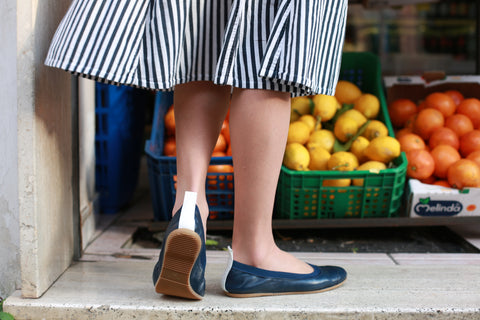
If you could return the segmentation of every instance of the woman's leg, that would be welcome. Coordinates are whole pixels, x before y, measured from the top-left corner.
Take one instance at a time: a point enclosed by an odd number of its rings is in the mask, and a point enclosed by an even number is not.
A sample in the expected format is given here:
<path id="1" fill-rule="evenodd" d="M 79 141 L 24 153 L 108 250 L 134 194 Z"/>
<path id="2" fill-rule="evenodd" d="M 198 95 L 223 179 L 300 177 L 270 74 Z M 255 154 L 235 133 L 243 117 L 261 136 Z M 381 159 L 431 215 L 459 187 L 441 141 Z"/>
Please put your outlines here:
<path id="1" fill-rule="evenodd" d="M 308 273 L 313 270 L 310 266 L 278 248 L 274 241 L 272 230 L 272 215 L 278 177 L 282 162 L 288 131 L 290 112 L 290 98 L 289 93 L 276 92 L 267 90 L 239 89 L 235 88 L 233 93 L 230 114 L 230 128 L 234 168 L 235 196 L 234 223 L 232 245 L 235 260 L 239 262 L 267 270 L 300 273 Z"/>
<path id="2" fill-rule="evenodd" d="M 176 198 L 173 210 L 174 215 L 182 205 L 185 191 L 192 191 L 197 192 L 197 203 L 205 226 L 209 211 L 205 193 L 205 180 L 210 159 L 228 108 L 231 88 L 227 86 L 221 86 L 215 85 L 211 82 L 199 81 L 179 85 L 175 87 L 174 96 L 174 107 L 176 130 L 177 164 L 177 181 Z"/>

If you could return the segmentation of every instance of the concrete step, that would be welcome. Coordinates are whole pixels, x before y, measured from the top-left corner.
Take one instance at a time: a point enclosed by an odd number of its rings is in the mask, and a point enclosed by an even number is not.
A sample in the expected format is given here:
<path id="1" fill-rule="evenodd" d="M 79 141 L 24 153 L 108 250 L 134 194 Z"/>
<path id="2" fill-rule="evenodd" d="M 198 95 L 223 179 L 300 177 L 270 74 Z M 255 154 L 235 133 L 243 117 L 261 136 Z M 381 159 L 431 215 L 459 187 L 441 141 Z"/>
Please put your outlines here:
<path id="1" fill-rule="evenodd" d="M 208 262 L 206 274 L 207 285 L 205 298 L 200 301 L 191 301 L 155 294 L 150 275 L 156 260 L 126 259 L 85 261 L 75 262 L 40 299 L 22 299 L 18 291 L 5 301 L 4 311 L 11 313 L 17 319 L 223 319 L 422 319 L 480 319 L 480 254 L 427 254 L 405 255 L 337 253 L 295 253 L 300 257 L 314 264 L 336 264 L 346 267 L 348 274 L 347 282 L 338 289 L 316 294 L 281 296 L 241 299 L 224 296 L 219 283 L 227 260 L 226 252 L 207 251 Z"/>

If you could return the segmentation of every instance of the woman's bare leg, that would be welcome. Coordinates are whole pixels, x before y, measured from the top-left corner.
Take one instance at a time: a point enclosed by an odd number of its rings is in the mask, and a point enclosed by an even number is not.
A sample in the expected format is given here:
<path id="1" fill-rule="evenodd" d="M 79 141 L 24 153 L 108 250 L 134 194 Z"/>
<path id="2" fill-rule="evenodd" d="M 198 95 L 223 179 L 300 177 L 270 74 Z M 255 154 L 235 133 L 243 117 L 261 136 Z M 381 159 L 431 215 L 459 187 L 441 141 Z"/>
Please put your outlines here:
<path id="1" fill-rule="evenodd" d="M 222 123 L 225 118 L 228 109 L 231 87 L 215 85 L 211 82 L 201 81 L 182 84 L 175 87 L 174 96 L 174 106 L 176 129 L 177 163 L 177 183 L 176 196 L 173 213 L 176 213 L 182 204 L 185 191 L 192 191 L 197 192 L 197 203 L 205 226 L 209 212 L 205 192 L 205 180 L 211 156 L 221 128 Z"/>
<path id="2" fill-rule="evenodd" d="M 235 88 L 233 92 L 230 114 L 230 126 L 233 161 L 234 165 L 235 195 L 234 223 L 232 244 L 234 256 L 236 261 L 267 270 L 300 273 L 308 273 L 312 271 L 311 267 L 288 253 L 281 250 L 275 244 L 272 231 L 272 215 L 278 177 L 282 162 L 288 131 L 290 112 L 290 97 L 288 93 L 277 92 L 266 90 L 240 89 Z"/>

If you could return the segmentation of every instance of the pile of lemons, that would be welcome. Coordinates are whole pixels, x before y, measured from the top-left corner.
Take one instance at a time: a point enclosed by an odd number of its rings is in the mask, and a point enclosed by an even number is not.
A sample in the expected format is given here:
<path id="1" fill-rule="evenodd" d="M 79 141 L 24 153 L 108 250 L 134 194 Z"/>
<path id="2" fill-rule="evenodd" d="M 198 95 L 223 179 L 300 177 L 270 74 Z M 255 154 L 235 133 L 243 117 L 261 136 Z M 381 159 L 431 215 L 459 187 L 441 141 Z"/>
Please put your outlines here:
<path id="1" fill-rule="evenodd" d="M 342 171 L 365 170 L 376 172 L 387 168 L 390 162 L 400 155 L 400 143 L 394 138 L 389 136 L 388 129 L 384 123 L 377 119 L 380 109 L 379 98 L 372 94 L 362 92 L 356 84 L 341 79 L 337 84 L 335 96 L 330 96 L 321 94 L 308 97 L 296 97 L 291 100 L 291 116 L 286 148 L 283 161 L 284 166 L 292 170 L 302 171 L 315 170 L 333 170 Z M 324 185 L 340 186 L 363 185 L 362 180 L 338 179 L 324 181 Z"/>

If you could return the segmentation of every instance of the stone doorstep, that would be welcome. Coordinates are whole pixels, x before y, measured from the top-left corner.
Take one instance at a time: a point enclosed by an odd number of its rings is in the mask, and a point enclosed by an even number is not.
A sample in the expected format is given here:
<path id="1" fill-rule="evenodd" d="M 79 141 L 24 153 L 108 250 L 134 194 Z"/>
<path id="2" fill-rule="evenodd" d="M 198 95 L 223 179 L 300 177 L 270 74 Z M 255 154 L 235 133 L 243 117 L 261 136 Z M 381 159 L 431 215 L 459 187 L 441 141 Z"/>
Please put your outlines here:
<path id="1" fill-rule="evenodd" d="M 226 252 L 209 251 L 206 275 L 207 283 L 207 292 L 204 300 L 196 302 L 159 295 L 154 292 L 150 276 L 156 259 L 143 260 L 123 258 L 119 261 L 76 261 L 40 299 L 22 299 L 18 291 L 5 301 L 4 310 L 14 315 L 16 320 L 27 319 L 185 319 L 377 319 L 480 319 L 480 260 L 469 255 L 451 255 L 435 254 L 412 257 L 418 263 L 396 264 L 389 257 L 376 254 L 295 253 L 300 257 L 319 264 L 335 263 L 346 268 L 349 275 L 346 283 L 338 289 L 317 294 L 238 299 L 226 297 L 221 290 L 220 283 L 226 261 Z M 463 258 L 473 263 L 453 264 L 453 260 L 464 262 Z M 420 266 L 417 261 L 425 261 Z M 398 261 L 405 260 L 397 256 Z"/>
<path id="2" fill-rule="evenodd" d="M 95 241 L 88 246 L 80 261 L 74 263 L 40 299 L 22 299 L 20 291 L 16 292 L 5 301 L 4 310 L 14 315 L 16 320 L 27 319 L 192 319 L 392 319 L 480 319 L 480 254 L 395 254 L 373 253 L 324 253 L 294 252 L 300 259 L 317 264 L 334 264 L 344 266 L 350 274 L 347 282 L 338 289 L 318 294 L 239 299 L 230 298 L 224 295 L 219 284 L 227 259 L 226 251 L 208 251 L 207 277 L 207 293 L 203 301 L 193 302 L 155 294 L 150 278 L 153 266 L 159 254 L 159 249 L 123 248 L 137 227 L 126 224 L 114 224 L 110 218 L 97 232 Z M 126 218 L 139 213 L 138 208 L 131 208 L 133 213 L 122 216 Z M 469 235 L 469 239 L 478 239 L 478 232 L 473 236 Z"/>

